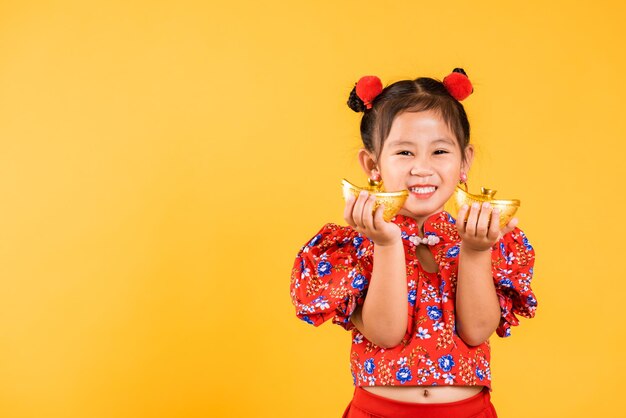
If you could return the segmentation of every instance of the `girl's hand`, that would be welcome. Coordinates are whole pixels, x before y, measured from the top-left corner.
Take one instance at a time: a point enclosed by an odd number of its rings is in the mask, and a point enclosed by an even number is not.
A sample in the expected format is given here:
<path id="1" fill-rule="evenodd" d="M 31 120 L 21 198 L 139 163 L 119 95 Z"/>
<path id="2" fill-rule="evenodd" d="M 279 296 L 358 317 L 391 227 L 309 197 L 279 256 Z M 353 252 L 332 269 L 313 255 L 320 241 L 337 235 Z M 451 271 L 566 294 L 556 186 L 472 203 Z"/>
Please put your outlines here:
<path id="1" fill-rule="evenodd" d="M 401 232 L 399 227 L 394 223 L 384 221 L 383 216 L 384 207 L 382 205 L 372 214 L 375 198 L 365 191 L 361 191 L 358 197 L 350 196 L 346 201 L 346 205 L 344 211 L 344 218 L 348 224 L 361 234 L 366 236 L 376 244 L 382 246 L 392 245 L 401 242 Z"/>
<path id="2" fill-rule="evenodd" d="M 457 218 L 457 230 L 462 240 L 462 245 L 466 248 L 476 251 L 487 251 L 506 234 L 514 229 L 518 222 L 517 218 L 512 218 L 505 227 L 500 230 L 499 226 L 500 218 L 500 213 L 498 209 L 493 209 L 489 202 L 483 202 L 482 207 L 477 203 L 473 203 L 470 209 L 466 204 L 460 209 Z M 467 223 L 462 221 L 469 212 Z M 491 222 L 489 222 L 489 215 L 491 214 Z"/>

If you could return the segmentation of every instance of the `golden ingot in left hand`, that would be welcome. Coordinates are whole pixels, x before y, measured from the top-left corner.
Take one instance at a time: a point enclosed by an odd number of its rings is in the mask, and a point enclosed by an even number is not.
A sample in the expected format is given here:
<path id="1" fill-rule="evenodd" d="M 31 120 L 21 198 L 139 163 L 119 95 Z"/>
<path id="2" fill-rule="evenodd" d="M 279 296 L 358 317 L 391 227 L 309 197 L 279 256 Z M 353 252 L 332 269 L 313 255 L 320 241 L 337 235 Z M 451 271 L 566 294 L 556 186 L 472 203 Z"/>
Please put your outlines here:
<path id="1" fill-rule="evenodd" d="M 520 201 L 516 199 L 506 200 L 498 200 L 493 198 L 497 190 L 488 189 L 481 186 L 481 195 L 470 194 L 467 188 L 467 184 L 464 183 L 456 187 L 454 195 L 452 199 L 455 210 L 458 217 L 458 212 L 463 205 L 463 204 L 467 204 L 470 209 L 473 203 L 477 203 L 481 205 L 485 202 L 489 202 L 493 209 L 498 208 L 500 211 L 500 220 L 499 224 L 501 229 L 508 224 L 508 223 L 513 217 L 520 205 Z M 469 215 L 469 209 L 466 218 L 464 221 L 466 222 Z M 491 214 L 489 219 L 491 221 Z"/>
<path id="2" fill-rule="evenodd" d="M 350 195 L 352 195 L 357 198 L 362 190 L 364 190 L 375 197 L 373 212 L 381 205 L 384 205 L 383 214 L 383 219 L 388 222 L 396 215 L 403 206 L 409 194 L 408 190 L 403 190 L 395 192 L 385 192 L 381 181 L 375 181 L 369 180 L 369 187 L 359 187 L 352 184 L 345 179 L 342 180 L 343 197 L 347 200 Z"/>

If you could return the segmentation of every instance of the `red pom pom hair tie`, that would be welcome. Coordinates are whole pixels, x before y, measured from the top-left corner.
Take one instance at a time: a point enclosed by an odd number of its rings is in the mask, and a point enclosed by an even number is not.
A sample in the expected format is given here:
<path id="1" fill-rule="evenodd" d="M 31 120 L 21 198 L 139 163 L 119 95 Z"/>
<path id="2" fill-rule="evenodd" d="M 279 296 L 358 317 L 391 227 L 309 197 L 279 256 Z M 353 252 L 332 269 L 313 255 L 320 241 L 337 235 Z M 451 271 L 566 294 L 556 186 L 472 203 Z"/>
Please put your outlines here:
<path id="1" fill-rule="evenodd" d="M 364 102 L 366 109 L 371 109 L 373 100 L 381 93 L 383 88 L 381 80 L 376 76 L 362 76 L 356 84 L 356 93 L 359 98 Z"/>
<path id="2" fill-rule="evenodd" d="M 473 88 L 471 83 L 465 72 L 462 68 L 455 68 L 452 73 L 451 73 L 443 79 L 443 83 L 448 91 L 456 100 L 461 101 L 468 97 L 473 91 Z"/>

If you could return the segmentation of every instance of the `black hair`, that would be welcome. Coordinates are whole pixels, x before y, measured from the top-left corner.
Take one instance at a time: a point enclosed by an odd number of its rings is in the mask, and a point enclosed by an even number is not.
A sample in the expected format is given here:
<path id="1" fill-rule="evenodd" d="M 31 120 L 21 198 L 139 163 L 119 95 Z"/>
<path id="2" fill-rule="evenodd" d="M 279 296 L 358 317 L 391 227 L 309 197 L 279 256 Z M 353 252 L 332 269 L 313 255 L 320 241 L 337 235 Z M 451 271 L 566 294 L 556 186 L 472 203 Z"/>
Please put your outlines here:
<path id="1" fill-rule="evenodd" d="M 421 77 L 414 80 L 402 80 L 385 87 L 382 91 L 372 102 L 372 107 L 367 110 L 364 102 L 356 95 L 356 86 L 351 90 L 347 104 L 354 112 L 363 112 L 360 127 L 361 136 L 364 147 L 374 155 L 379 156 L 385 141 L 389 134 L 394 119 L 403 112 L 416 112 L 430 110 L 434 110 L 438 112 L 454 134 L 462 152 L 462 157 L 465 162 L 465 155 L 464 151 L 469 144 L 470 134 L 470 125 L 463 105 L 449 93 L 447 89 L 441 81 L 427 77 Z M 460 68 L 456 68 L 454 72 L 466 73 Z"/>

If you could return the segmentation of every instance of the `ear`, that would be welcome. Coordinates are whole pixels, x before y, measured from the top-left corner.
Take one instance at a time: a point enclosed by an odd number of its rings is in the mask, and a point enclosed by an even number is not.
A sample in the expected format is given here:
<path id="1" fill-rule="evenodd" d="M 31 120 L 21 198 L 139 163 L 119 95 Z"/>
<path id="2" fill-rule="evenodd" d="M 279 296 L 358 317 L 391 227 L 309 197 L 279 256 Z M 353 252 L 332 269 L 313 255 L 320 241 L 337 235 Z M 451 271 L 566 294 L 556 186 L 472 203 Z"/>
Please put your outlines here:
<path id="1" fill-rule="evenodd" d="M 465 162 L 462 163 L 461 167 L 461 171 L 467 174 L 469 171 L 471 167 L 473 161 L 474 155 L 474 148 L 472 144 L 469 144 L 466 148 L 464 152 L 465 156 Z"/>
<path id="2" fill-rule="evenodd" d="M 368 177 L 372 177 L 373 172 L 380 174 L 374 157 L 371 152 L 363 148 L 359 151 L 358 156 L 359 161 L 364 171 Z"/>

